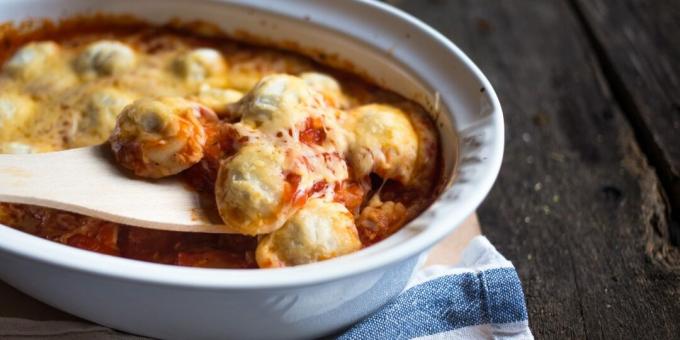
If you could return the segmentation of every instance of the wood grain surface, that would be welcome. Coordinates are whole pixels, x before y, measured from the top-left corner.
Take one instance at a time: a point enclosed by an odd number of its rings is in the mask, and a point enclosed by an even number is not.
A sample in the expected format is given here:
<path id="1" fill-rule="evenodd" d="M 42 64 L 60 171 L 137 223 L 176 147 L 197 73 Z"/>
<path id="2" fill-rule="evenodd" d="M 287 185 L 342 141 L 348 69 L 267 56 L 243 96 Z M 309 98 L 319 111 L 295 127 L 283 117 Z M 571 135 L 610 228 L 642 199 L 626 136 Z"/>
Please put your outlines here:
<path id="1" fill-rule="evenodd" d="M 479 211 L 483 233 L 517 266 L 525 290 L 531 327 L 537 338 L 671 339 L 680 336 L 680 278 L 671 254 L 678 250 L 669 240 L 669 215 L 668 192 L 649 163 L 652 158 L 637 132 L 648 119 L 660 127 L 645 126 L 669 155 L 680 141 L 677 133 L 668 132 L 677 114 L 668 103 L 678 98 L 677 91 L 669 91 L 668 83 L 677 80 L 678 29 L 673 29 L 680 21 L 677 11 L 654 1 L 579 1 L 585 12 L 606 7 L 626 12 L 612 12 L 610 20 L 599 20 L 596 36 L 607 43 L 600 47 L 619 60 L 617 66 L 606 66 L 611 60 L 599 55 L 575 3 L 567 1 L 526 0 L 520 1 L 432 1 L 390 1 L 435 27 L 461 47 L 484 71 L 499 94 L 507 125 L 507 144 L 503 166 L 498 182 Z M 664 57 L 672 64 L 668 75 L 646 76 L 643 83 L 631 82 L 636 73 L 618 77 L 635 96 L 633 100 L 646 120 L 636 121 L 623 111 L 630 104 L 619 102 L 609 72 L 620 72 L 623 62 L 644 57 L 645 65 L 662 67 Z M 663 52 L 631 50 L 637 36 L 648 36 L 655 49 Z M 636 20 L 646 24 L 635 24 L 635 36 L 627 38 L 625 24 Z M 662 36 L 644 30 L 664 30 L 668 24 L 668 31 Z M 613 35 L 626 43 L 615 45 Z"/>

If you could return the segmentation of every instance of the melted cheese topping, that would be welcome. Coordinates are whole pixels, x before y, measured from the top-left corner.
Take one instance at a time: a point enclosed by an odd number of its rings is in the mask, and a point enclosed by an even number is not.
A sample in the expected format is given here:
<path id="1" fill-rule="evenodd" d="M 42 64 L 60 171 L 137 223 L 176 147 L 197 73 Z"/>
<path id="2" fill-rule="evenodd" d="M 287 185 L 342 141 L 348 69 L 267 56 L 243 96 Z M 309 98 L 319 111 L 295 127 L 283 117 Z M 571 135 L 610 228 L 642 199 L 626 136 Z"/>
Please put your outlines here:
<path id="1" fill-rule="evenodd" d="M 139 98 L 176 96 L 185 97 L 197 101 L 218 112 L 226 114 L 227 107 L 241 98 L 241 92 L 229 86 L 230 71 L 227 63 L 219 51 L 211 48 L 196 48 L 181 39 L 159 39 L 160 50 L 143 42 L 143 37 L 133 35 L 120 40 L 86 40 L 77 44 L 61 45 L 52 41 L 30 43 L 22 47 L 3 65 L 0 77 L 0 143 L 12 142 L 25 144 L 36 151 L 50 151 L 96 144 L 106 141 L 114 126 L 115 118 L 124 106 Z M 262 76 L 254 71 L 251 82 L 256 82 Z M 4 147 L 1 152 L 10 152 L 14 149 Z"/>

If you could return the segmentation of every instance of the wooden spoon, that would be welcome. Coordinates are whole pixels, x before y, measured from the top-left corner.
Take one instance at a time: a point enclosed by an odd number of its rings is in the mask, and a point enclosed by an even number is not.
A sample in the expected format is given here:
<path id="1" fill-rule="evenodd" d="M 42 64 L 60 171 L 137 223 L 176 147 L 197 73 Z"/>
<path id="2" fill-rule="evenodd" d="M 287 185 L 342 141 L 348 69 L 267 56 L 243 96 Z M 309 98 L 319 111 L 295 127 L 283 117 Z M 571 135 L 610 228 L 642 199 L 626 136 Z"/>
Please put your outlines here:
<path id="1" fill-rule="evenodd" d="M 128 174 L 116 164 L 108 144 L 82 148 L 49 153 L 20 155 L 0 154 L 0 202 L 27 204 L 58 209 L 123 224 L 152 229 L 188 232 L 224 233 L 236 233 L 217 217 L 209 218 L 201 207 L 199 194 L 191 189 L 177 176 L 152 181 L 134 177 Z"/>

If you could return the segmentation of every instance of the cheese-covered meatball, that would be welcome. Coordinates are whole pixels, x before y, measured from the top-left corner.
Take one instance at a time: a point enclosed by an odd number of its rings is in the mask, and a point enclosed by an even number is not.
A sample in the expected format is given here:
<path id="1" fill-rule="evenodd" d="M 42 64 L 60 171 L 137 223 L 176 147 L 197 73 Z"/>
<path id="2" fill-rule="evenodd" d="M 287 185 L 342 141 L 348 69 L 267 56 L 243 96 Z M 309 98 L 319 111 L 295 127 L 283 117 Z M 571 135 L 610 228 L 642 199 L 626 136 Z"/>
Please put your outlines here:
<path id="1" fill-rule="evenodd" d="M 88 77 L 113 75 L 122 73 L 132 68 L 136 62 L 136 55 L 132 48 L 121 42 L 104 40 L 93 43 L 87 46 L 80 54 L 77 58 L 74 65 L 77 72 Z"/>
<path id="2" fill-rule="evenodd" d="M 176 75 L 184 79 L 189 82 L 196 83 L 205 81 L 211 78 L 223 76 L 227 69 L 227 64 L 219 51 L 209 48 L 199 48 L 182 55 L 175 60 L 173 64 L 173 69 Z"/>
<path id="3" fill-rule="evenodd" d="M 285 148 L 262 142 L 245 145 L 232 157 L 221 162 L 215 186 L 216 201 L 220 215 L 225 223 L 242 234 L 253 235 L 268 233 L 280 228 L 283 224 L 301 205 L 306 197 L 306 188 L 299 184 L 307 182 L 303 177 L 307 177 L 306 173 L 299 171 L 295 172 L 294 161 Z"/>
<path id="4" fill-rule="evenodd" d="M 85 133 L 90 134 L 97 138 L 108 138 L 115 126 L 117 117 L 124 107 L 133 102 L 133 97 L 128 93 L 112 88 L 106 88 L 92 93 L 88 99 L 83 111 L 78 126 L 79 131 Z"/>
<path id="5" fill-rule="evenodd" d="M 350 112 L 352 117 L 349 130 L 353 132 L 353 138 L 349 147 L 349 159 L 356 176 L 360 178 L 374 172 L 384 178 L 394 179 L 404 184 L 408 183 L 411 178 L 413 170 L 416 165 L 418 154 L 418 137 L 406 113 L 394 107 L 378 104 L 372 104 L 360 107 Z"/>
<path id="6" fill-rule="evenodd" d="M 308 72 L 300 75 L 300 78 L 304 80 L 311 88 L 322 94 L 328 105 L 332 107 L 342 107 L 346 103 L 339 83 L 333 78 L 325 74 L 314 72 Z"/>
<path id="7" fill-rule="evenodd" d="M 59 46 L 50 40 L 45 42 L 35 42 L 27 44 L 17 51 L 4 65 L 3 71 L 14 77 L 25 79 L 31 79 L 42 74 L 49 66 L 54 58 L 59 52 Z"/>
<path id="8" fill-rule="evenodd" d="M 300 210 L 280 229 L 262 238 L 259 243 L 256 250 L 256 260 L 260 268 L 282 267 L 300 265 L 324 260 L 354 252 L 361 249 L 362 245 L 357 232 L 352 214 L 341 203 L 328 202 L 321 199 L 312 199 Z"/>
<path id="9" fill-rule="evenodd" d="M 202 159 L 206 135 L 201 119 L 217 120 L 214 113 L 196 103 L 191 102 L 175 97 L 166 97 L 158 99 L 140 99 L 125 107 L 118 118 L 116 126 L 110 138 L 112 148 L 119 163 L 141 177 L 158 178 L 176 174 L 188 168 Z"/>
<path id="10" fill-rule="evenodd" d="M 242 116 L 243 123 L 256 128 L 269 135 L 286 134 L 296 137 L 304 127 L 311 116 L 319 116 L 324 106 L 323 98 L 300 78 L 281 74 L 275 74 L 263 78 L 238 104 L 237 110 Z"/>
<path id="11" fill-rule="evenodd" d="M 18 130 L 22 130 L 25 124 L 33 114 L 35 103 L 27 96 L 9 92 L 5 93 L 0 93 L 0 137 L 4 136 Z"/>

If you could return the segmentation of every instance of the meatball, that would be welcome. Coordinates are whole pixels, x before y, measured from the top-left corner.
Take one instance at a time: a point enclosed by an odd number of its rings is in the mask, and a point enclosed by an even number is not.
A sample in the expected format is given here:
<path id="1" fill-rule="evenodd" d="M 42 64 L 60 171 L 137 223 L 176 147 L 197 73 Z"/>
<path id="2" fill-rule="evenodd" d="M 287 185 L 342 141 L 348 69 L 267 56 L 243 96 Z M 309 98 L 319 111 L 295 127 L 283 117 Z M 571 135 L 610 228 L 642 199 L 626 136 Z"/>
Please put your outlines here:
<path id="1" fill-rule="evenodd" d="M 206 133 L 200 120 L 216 120 L 214 113 L 196 103 L 190 102 L 180 98 L 171 97 L 156 99 L 140 99 L 125 107 L 119 116 L 110 140 L 112 148 L 119 163 L 141 177 L 159 178 L 179 173 L 200 161 L 204 153 L 204 145 L 206 141 Z"/>
<path id="2" fill-rule="evenodd" d="M 323 114 L 318 111 L 324 108 L 323 98 L 300 78 L 281 74 L 275 74 L 263 78 L 237 105 L 237 112 L 242 115 L 242 122 L 263 132 L 270 135 L 283 134 L 289 134 L 296 137 L 303 128 L 307 121 L 311 116 Z"/>
<path id="3" fill-rule="evenodd" d="M 77 72 L 82 75 L 89 77 L 115 75 L 126 71 L 132 68 L 136 62 L 136 57 L 135 53 L 130 47 L 123 43 L 116 41 L 111 41 L 106 40 L 93 43 L 87 46 L 80 54 L 77 58 L 74 65 Z"/>
<path id="4" fill-rule="evenodd" d="M 302 204 L 306 198 L 306 188 L 300 183 L 307 183 L 307 174 L 299 168 L 295 170 L 294 161 L 285 148 L 261 141 L 243 146 L 233 157 L 222 161 L 219 168 L 215 188 L 215 196 L 219 212 L 224 222 L 232 228 L 243 234 L 252 235 L 268 233 L 280 228 L 283 224 Z"/>
<path id="5" fill-rule="evenodd" d="M 210 78 L 222 75 L 226 72 L 227 66 L 225 61 L 219 51 L 208 48 L 199 48 L 182 55 L 173 62 L 173 69 L 176 75 L 184 79 L 189 82 L 195 83 L 204 82 Z"/>
<path id="6" fill-rule="evenodd" d="M 261 239 L 256 250 L 256 260 L 260 268 L 281 267 L 292 266 L 320 261 L 351 253 L 361 249 L 362 245 L 357 232 L 352 214 L 341 203 L 328 202 L 321 199 L 312 199 L 279 229 Z"/>
<path id="7" fill-rule="evenodd" d="M 349 160 L 357 177 L 360 178 L 374 172 L 384 178 L 393 179 L 405 184 L 409 182 L 416 164 L 418 156 L 418 137 L 406 113 L 394 107 L 378 104 L 362 106 L 350 112 L 352 119 L 348 130 L 353 132 L 353 139 L 349 146 Z"/>
<path id="8" fill-rule="evenodd" d="M 332 107 L 341 107 L 346 104 L 340 85 L 335 79 L 330 76 L 321 73 L 311 72 L 300 74 L 300 78 L 304 80 L 306 84 L 318 92 L 322 94 L 327 104 Z"/>
<path id="9" fill-rule="evenodd" d="M 59 52 L 59 47 L 55 42 L 49 41 L 44 42 L 35 42 L 27 44 L 17 51 L 4 65 L 3 71 L 14 77 L 25 79 L 32 79 L 41 74 Z"/>

